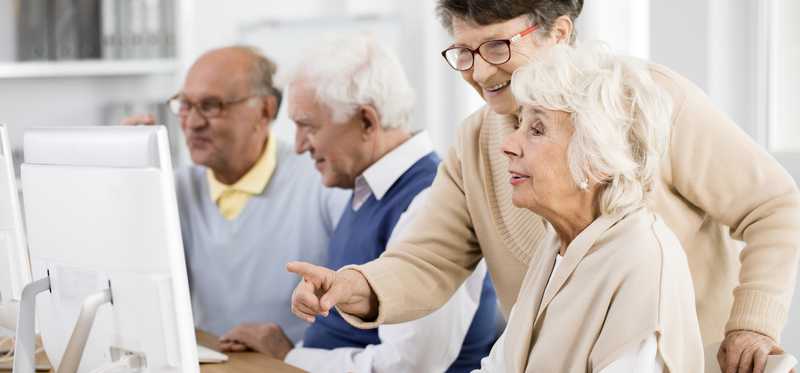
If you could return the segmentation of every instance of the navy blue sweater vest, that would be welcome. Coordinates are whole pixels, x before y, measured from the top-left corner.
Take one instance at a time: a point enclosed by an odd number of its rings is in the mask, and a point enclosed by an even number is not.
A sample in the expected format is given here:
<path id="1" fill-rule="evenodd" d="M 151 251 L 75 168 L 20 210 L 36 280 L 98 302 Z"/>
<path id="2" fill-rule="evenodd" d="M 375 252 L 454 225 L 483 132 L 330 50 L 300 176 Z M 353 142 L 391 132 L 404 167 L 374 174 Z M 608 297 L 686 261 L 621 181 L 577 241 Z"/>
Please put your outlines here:
<path id="1" fill-rule="evenodd" d="M 395 182 L 379 202 L 373 195 L 356 211 L 346 207 L 329 244 L 328 268 L 337 269 L 350 264 L 362 264 L 377 258 L 383 253 L 396 224 L 417 194 L 431 185 L 436 174 L 439 158 L 435 153 L 430 153 L 418 161 Z M 465 338 L 460 354 L 447 372 L 467 372 L 480 367 L 480 359 L 489 354 L 495 338 L 496 296 L 488 275 L 486 276 L 479 306 Z M 376 329 L 364 330 L 352 327 L 333 309 L 327 317 L 318 317 L 306 331 L 303 343 L 305 347 L 328 349 L 347 347 L 363 348 L 371 344 L 376 345 L 381 343 Z"/>

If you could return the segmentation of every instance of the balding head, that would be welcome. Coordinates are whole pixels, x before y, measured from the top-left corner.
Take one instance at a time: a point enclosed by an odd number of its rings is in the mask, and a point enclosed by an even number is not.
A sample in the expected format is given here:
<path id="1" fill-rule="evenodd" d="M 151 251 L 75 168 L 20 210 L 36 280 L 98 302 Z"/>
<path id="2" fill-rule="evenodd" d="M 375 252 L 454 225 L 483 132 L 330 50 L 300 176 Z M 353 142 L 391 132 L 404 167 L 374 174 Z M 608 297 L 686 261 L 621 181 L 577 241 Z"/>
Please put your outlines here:
<path id="1" fill-rule="evenodd" d="M 182 91 L 176 96 L 182 101 L 181 126 L 185 134 L 192 159 L 195 163 L 209 167 L 214 173 L 218 180 L 228 184 L 233 184 L 252 167 L 261 155 L 268 137 L 270 125 L 277 115 L 280 96 L 280 92 L 272 86 L 275 65 L 256 50 L 248 47 L 235 46 L 212 50 L 200 56 L 188 72 Z"/>
<path id="2" fill-rule="evenodd" d="M 276 100 L 275 116 L 280 106 L 282 97 L 282 92 L 274 86 L 273 81 L 277 68 L 274 62 L 265 56 L 256 48 L 245 46 L 231 46 L 211 50 L 205 53 L 198 58 L 189 70 L 184 87 L 184 92 L 194 87 L 194 83 L 200 83 L 206 87 L 211 86 L 215 89 L 215 93 L 222 95 L 247 93 L 251 95 L 268 96 L 274 96 Z"/>

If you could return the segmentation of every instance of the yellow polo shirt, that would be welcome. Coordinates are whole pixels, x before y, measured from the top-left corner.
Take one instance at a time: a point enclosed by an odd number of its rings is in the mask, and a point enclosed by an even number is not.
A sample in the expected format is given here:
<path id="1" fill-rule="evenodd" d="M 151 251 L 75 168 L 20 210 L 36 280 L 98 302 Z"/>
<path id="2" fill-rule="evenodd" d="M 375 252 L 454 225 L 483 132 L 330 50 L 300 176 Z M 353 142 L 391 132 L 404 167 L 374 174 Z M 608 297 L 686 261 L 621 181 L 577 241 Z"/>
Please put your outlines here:
<path id="1" fill-rule="evenodd" d="M 253 196 L 262 193 L 269 182 L 275 170 L 277 161 L 277 145 L 273 135 L 270 133 L 265 148 L 258 160 L 248 172 L 240 179 L 232 185 L 225 184 L 217 180 L 210 169 L 207 170 L 207 178 L 211 197 L 217 206 L 222 216 L 229 220 L 233 220 L 241 213 L 249 199 Z"/>

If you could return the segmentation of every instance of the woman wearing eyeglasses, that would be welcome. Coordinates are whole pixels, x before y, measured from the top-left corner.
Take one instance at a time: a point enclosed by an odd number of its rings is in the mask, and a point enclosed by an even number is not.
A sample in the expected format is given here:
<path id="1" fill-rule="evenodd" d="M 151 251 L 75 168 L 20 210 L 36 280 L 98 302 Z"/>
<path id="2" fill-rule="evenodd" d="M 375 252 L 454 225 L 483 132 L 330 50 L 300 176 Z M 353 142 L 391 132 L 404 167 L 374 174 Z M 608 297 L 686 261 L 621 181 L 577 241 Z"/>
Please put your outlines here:
<path id="1" fill-rule="evenodd" d="M 513 72 L 555 44 L 570 44 L 575 40 L 574 21 L 582 9 L 583 0 L 438 0 L 438 8 L 443 23 L 453 37 L 453 44 L 443 52 L 447 62 L 483 97 L 487 105 L 466 119 L 430 190 L 431 199 L 402 240 L 391 245 L 382 257 L 365 265 L 343 269 L 333 278 L 323 278 L 311 270 L 297 271 L 319 286 L 317 294 L 296 290 L 293 305 L 297 315 L 325 312 L 335 304 L 355 326 L 367 327 L 419 318 L 441 306 L 466 278 L 481 258 L 485 258 L 504 313 L 507 317 L 522 285 L 523 276 L 546 235 L 543 217 L 512 205 L 507 159 L 500 148 L 506 136 L 514 130 L 519 105 L 509 89 Z M 697 313 L 704 345 L 723 341 L 717 359 L 727 373 L 760 371 L 768 354 L 780 351 L 776 342 L 787 319 L 800 252 L 800 194 L 793 180 L 778 163 L 715 107 L 698 87 L 665 67 L 650 64 L 648 68 L 656 84 L 667 91 L 674 105 L 668 148 L 647 203 L 676 235 L 686 252 L 696 293 Z"/>

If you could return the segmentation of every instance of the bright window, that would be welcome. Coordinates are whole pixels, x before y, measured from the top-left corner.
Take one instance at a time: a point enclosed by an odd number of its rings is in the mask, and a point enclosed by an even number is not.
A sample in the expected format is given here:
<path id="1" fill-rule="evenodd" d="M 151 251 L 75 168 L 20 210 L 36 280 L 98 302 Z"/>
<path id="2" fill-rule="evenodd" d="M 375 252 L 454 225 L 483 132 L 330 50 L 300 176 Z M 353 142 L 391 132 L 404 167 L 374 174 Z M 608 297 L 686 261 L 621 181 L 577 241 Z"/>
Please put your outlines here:
<path id="1" fill-rule="evenodd" d="M 794 0 L 775 0 L 773 4 L 774 8 L 770 10 L 772 20 L 770 29 L 771 43 L 771 48 L 769 68 L 769 111 L 770 125 L 769 138 L 770 150 L 777 152 L 795 152 L 800 151 L 800 25 L 796 18 L 800 11 L 800 1 Z"/>

